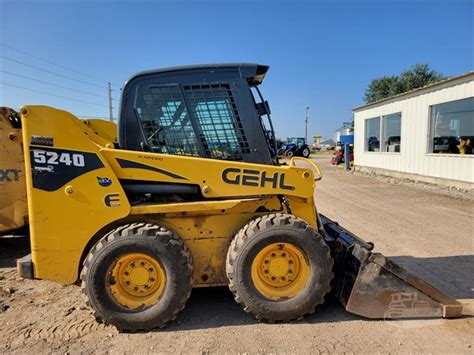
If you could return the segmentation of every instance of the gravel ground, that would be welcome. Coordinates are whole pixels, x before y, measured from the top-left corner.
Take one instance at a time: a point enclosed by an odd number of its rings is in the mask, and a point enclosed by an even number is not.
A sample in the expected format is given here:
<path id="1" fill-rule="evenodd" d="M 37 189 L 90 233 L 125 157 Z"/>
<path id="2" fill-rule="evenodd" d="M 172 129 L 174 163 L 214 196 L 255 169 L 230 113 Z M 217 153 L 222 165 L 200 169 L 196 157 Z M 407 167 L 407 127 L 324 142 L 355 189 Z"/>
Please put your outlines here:
<path id="1" fill-rule="evenodd" d="M 132 353 L 141 352 L 238 352 L 347 353 L 390 352 L 471 353 L 474 340 L 474 318 L 467 317 L 451 320 L 371 321 L 349 314 L 335 301 L 330 299 L 311 316 L 289 324 L 260 324 L 240 309 L 226 288 L 194 290 L 185 310 L 177 320 L 163 330 L 136 334 L 120 334 L 113 328 L 96 323 L 90 312 L 84 305 L 78 286 L 63 286 L 45 281 L 22 280 L 15 276 L 14 259 L 28 252 L 27 238 L 2 238 L 0 242 L 0 352 L 50 352 L 59 353 L 94 352 Z M 318 184 L 316 194 L 318 209 L 364 239 L 375 243 L 376 249 L 456 298 L 472 303 L 474 287 L 473 207 L 471 197 L 457 194 L 450 196 L 443 191 L 429 190 L 405 184 L 391 183 L 385 180 L 359 174 L 348 173 L 327 163 L 330 157 L 315 158 L 321 165 L 324 177 Z"/>

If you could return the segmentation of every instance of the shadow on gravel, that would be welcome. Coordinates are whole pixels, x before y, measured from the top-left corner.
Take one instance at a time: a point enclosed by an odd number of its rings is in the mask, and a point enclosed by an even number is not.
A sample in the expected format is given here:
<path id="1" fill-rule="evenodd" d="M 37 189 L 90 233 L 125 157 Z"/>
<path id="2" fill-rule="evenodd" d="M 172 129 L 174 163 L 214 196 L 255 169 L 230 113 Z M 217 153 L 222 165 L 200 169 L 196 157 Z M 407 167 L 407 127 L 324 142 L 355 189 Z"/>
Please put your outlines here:
<path id="1" fill-rule="evenodd" d="M 202 288 L 194 289 L 184 311 L 175 321 L 170 323 L 166 328 L 157 330 L 159 332 L 172 331 L 170 332 L 200 329 L 207 329 L 228 326 L 239 326 L 255 324 L 259 322 L 251 315 L 246 313 L 235 301 L 231 293 L 227 287 L 217 287 L 213 288 Z M 325 303 L 318 308 L 314 314 L 308 316 L 301 320 L 291 322 L 291 324 L 304 324 L 327 323 L 350 321 L 361 319 L 360 318 L 345 311 L 338 301 L 332 297 L 328 297 Z"/>
<path id="2" fill-rule="evenodd" d="M 235 302 L 231 293 L 225 286 L 217 288 L 206 288 L 194 289 L 183 313 L 166 328 L 158 331 L 180 331 L 198 329 L 206 329 L 227 326 L 237 326 L 254 324 L 258 322 L 250 315 L 244 312 L 242 308 Z M 465 255 L 463 256 L 435 257 L 431 258 L 418 258 L 410 256 L 403 256 L 389 257 L 396 263 L 422 278 L 450 296 L 459 299 L 473 298 L 474 280 L 474 255 Z M 344 307 L 331 295 L 322 306 L 318 307 L 315 313 L 291 324 L 308 324 L 344 322 L 365 319 L 345 311 Z"/>
<path id="3" fill-rule="evenodd" d="M 26 236 L 6 236 L 4 237 L 0 237 L 0 268 L 5 268 L 16 267 L 16 259 L 20 258 L 30 253 L 30 249 L 29 238 Z"/>
<path id="4" fill-rule="evenodd" d="M 474 298 L 474 255 L 459 255 L 456 256 L 420 258 L 409 256 L 400 256 L 390 257 L 390 259 L 431 284 L 450 296 L 459 299 Z"/>

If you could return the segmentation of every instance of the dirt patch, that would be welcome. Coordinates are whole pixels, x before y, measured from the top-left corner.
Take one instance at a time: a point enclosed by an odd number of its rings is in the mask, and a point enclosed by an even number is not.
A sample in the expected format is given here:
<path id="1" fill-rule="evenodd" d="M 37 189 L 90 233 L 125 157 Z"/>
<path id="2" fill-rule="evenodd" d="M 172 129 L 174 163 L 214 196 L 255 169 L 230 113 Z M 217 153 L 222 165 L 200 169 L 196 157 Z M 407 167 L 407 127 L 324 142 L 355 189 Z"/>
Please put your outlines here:
<path id="1" fill-rule="evenodd" d="M 119 333 L 113 328 L 96 322 L 90 310 L 85 306 L 78 286 L 63 286 L 46 281 L 22 280 L 15 275 L 15 259 L 28 253 L 28 242 L 26 238 L 0 238 L 0 352 L 52 352 L 56 353 L 85 352 L 141 353 L 146 352 L 233 352 L 348 353 L 390 352 L 472 353 L 474 318 L 400 321 L 371 321 L 349 314 L 331 297 L 312 315 L 300 321 L 284 324 L 271 324 L 259 323 L 246 313 L 236 304 L 227 288 L 200 289 L 194 290 L 184 312 L 175 321 L 162 330 L 135 334 Z M 317 184 L 316 199 L 320 211 L 361 237 L 375 243 L 376 249 L 455 297 L 472 300 L 474 285 L 473 226 L 471 201 L 403 184 L 388 183 L 383 179 L 348 173 L 327 163 L 330 157 L 317 158 L 323 172 L 323 179 Z"/>

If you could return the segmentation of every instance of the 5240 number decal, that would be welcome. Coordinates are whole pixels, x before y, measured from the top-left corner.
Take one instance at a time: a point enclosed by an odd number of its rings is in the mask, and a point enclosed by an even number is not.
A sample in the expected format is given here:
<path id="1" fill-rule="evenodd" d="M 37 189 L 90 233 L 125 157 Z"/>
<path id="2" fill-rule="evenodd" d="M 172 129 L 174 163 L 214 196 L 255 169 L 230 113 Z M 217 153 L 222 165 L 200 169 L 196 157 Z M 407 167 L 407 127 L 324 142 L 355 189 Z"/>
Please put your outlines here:
<path id="1" fill-rule="evenodd" d="M 66 152 L 58 153 L 54 151 L 33 150 L 33 154 L 34 162 L 38 164 L 45 164 L 56 165 L 63 164 L 68 166 L 83 167 L 85 166 L 85 159 L 83 154 Z"/>
<path id="2" fill-rule="evenodd" d="M 47 191 L 55 191 L 74 179 L 93 170 L 104 168 L 104 165 L 96 154 L 92 152 L 67 150 L 51 147 L 38 147 L 30 146 L 31 172 L 32 173 L 33 187 L 39 189 Z M 91 181 L 96 178 L 99 174 L 95 174 L 90 176 Z"/>

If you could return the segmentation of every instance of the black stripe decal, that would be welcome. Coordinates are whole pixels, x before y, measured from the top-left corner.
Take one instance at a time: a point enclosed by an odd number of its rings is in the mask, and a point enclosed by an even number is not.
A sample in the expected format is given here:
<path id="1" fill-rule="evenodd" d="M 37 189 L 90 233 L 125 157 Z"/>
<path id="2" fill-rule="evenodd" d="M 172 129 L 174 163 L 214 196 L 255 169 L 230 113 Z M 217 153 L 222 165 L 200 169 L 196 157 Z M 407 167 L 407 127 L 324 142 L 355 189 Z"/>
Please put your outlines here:
<path id="1" fill-rule="evenodd" d="M 34 188 L 46 191 L 54 191 L 60 188 L 74 179 L 84 174 L 104 167 L 104 165 L 95 153 L 62 149 L 40 146 L 30 146 L 31 171 L 32 177 L 32 184 Z"/>
<path id="2" fill-rule="evenodd" d="M 182 180 L 189 180 L 186 178 L 178 175 L 168 171 L 151 166 L 136 162 L 124 159 L 118 158 L 116 158 L 117 161 L 121 168 L 131 168 L 148 170 L 157 172 L 172 178 Z"/>

